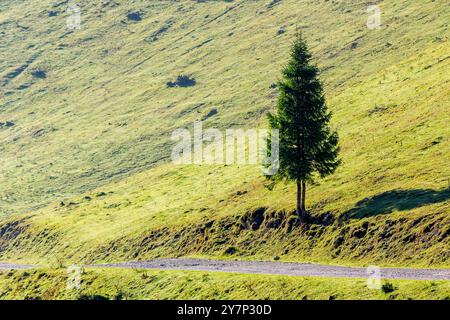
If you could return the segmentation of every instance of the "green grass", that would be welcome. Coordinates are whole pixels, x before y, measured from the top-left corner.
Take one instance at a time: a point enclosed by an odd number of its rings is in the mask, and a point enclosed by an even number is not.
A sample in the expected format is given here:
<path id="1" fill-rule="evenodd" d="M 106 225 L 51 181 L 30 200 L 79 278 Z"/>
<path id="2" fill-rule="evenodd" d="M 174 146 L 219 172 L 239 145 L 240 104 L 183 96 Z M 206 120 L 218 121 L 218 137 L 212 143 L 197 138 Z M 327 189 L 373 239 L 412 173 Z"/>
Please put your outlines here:
<path id="1" fill-rule="evenodd" d="M 345 300 L 426 299 L 440 300 L 449 298 L 450 283 L 443 281 L 411 281 L 403 280 L 399 281 L 383 280 L 384 285 L 392 286 L 394 291 L 386 293 L 381 290 L 368 289 L 364 279 L 311 278 L 279 276 L 212 273 L 190 271 L 186 272 L 177 271 L 113 270 L 87 269 L 81 278 L 81 285 L 79 289 L 67 289 L 68 274 L 63 270 L 4 271 L 0 272 L 0 299 L 187 299 L 191 300 L 204 299 L 245 299 L 256 300 L 267 299 L 276 300 L 280 299 L 297 300 L 326 300 L 330 299 Z"/>
<path id="2" fill-rule="evenodd" d="M 310 1 L 284 0 L 269 10 L 266 1 L 149 2 L 143 1 L 83 2 L 82 30 L 73 33 L 66 30 L 64 7 L 52 8 L 50 1 L 1 1 L 0 23 L 2 27 L 0 50 L 0 122 L 13 121 L 13 128 L 0 127 L 0 259 L 52 265 L 58 261 L 71 262 L 115 261 L 170 256 L 204 256 L 221 258 L 268 259 L 279 256 L 284 260 L 352 264 L 450 267 L 449 178 L 449 104 L 450 56 L 447 1 L 428 0 L 415 3 L 405 0 L 382 2 L 383 29 L 375 31 L 365 28 L 367 1 Z M 334 175 L 310 187 L 308 205 L 315 217 L 334 217 L 330 225 L 317 224 L 307 228 L 291 228 L 295 196 L 293 184 L 282 185 L 269 193 L 257 167 L 242 166 L 174 166 L 168 162 L 172 144 L 169 138 L 174 128 L 189 127 L 215 107 L 219 113 L 205 121 L 205 127 L 265 127 L 265 113 L 273 108 L 277 90 L 270 89 L 287 58 L 296 23 L 301 26 L 323 75 L 329 107 L 334 112 L 333 125 L 341 136 L 343 165 Z M 197 86 L 187 88 L 167 88 L 165 83 L 187 73 L 197 79 Z M 142 22 L 126 22 L 126 12 L 139 9 L 143 11 Z M 264 212 L 262 223 L 254 230 L 244 227 L 258 220 L 258 212 Z M 46 70 L 47 78 L 38 80 L 31 72 L 38 69 Z M 238 249 L 233 258 L 224 254 L 230 245 Z M 8 79 L 22 65 L 29 64 L 20 75 Z M 164 26 L 171 26 L 154 41 L 155 33 Z M 48 10 L 59 10 L 60 16 L 48 17 Z M 282 227 L 271 228 L 278 219 Z M 276 35 L 282 26 L 287 33 Z"/>
<path id="3" fill-rule="evenodd" d="M 381 265 L 404 266 L 449 266 L 448 236 L 449 216 L 445 213 L 429 213 L 430 206 L 413 209 L 406 214 L 398 212 L 359 219 L 349 219 L 342 223 L 336 221 L 329 225 L 313 225 L 307 228 L 295 227 L 289 213 L 282 210 L 290 205 L 294 195 L 288 185 L 284 188 L 291 197 L 279 198 L 279 194 L 264 189 L 262 179 L 243 181 L 238 185 L 229 183 L 247 171 L 256 174 L 252 168 L 242 168 L 238 171 L 231 167 L 210 168 L 208 172 L 197 166 L 185 167 L 169 170 L 163 165 L 156 169 L 142 173 L 82 196 L 65 201 L 65 206 L 56 203 L 31 215 L 14 216 L 0 227 L 2 234 L 1 250 L 2 260 L 16 260 L 51 265 L 58 259 L 74 263 L 156 258 L 166 256 L 213 256 L 217 258 L 267 259 L 279 256 L 285 260 L 365 265 L 376 263 Z M 231 245 L 238 249 L 234 255 L 223 255 Z M 435 210 L 445 210 L 445 204 L 434 204 Z M 172 192 L 172 181 L 176 182 L 178 193 Z M 320 215 L 322 210 L 315 208 L 315 212 Z M 217 193 L 217 185 L 223 186 Z M 201 188 L 202 194 L 195 193 Z M 238 195 L 238 190 L 246 195 Z M 186 206 L 186 198 L 191 200 Z M 274 227 L 277 221 L 281 226 Z M 255 207 L 263 208 L 255 211 Z"/>

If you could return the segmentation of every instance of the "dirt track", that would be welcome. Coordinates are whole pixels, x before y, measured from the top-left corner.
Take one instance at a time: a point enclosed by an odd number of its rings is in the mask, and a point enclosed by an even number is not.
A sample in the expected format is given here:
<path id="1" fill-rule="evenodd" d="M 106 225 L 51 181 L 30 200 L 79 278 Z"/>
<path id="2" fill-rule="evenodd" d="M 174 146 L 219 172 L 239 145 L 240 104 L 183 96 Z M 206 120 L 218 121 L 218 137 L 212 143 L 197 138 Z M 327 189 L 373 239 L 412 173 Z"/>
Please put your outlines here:
<path id="1" fill-rule="evenodd" d="M 288 276 L 313 276 L 326 277 L 349 278 L 366 278 L 372 273 L 368 272 L 366 268 L 329 266 L 324 265 L 312 264 L 278 262 L 266 261 L 232 261 L 189 259 L 158 259 L 154 260 L 137 262 L 130 262 L 111 264 L 95 265 L 96 267 L 119 268 L 150 269 L 173 270 L 188 270 L 211 271 L 240 273 L 257 274 L 290 275 Z M 395 268 L 381 268 L 381 277 L 387 279 L 435 280 L 450 280 L 450 269 L 417 269 Z"/>
<path id="2" fill-rule="evenodd" d="M 372 274 L 366 268 L 331 266 L 315 264 L 293 263 L 269 261 L 244 261 L 190 259 L 186 258 L 184 259 L 159 259 L 147 261 L 118 263 L 94 265 L 88 266 L 99 268 L 121 268 L 144 269 L 175 270 L 189 270 L 253 274 L 268 274 L 277 275 L 331 277 L 340 278 L 366 278 Z M 434 280 L 450 280 L 450 269 L 418 269 L 396 268 L 380 268 L 381 278 L 388 279 Z M 23 269 L 29 269 L 35 267 L 30 265 L 0 262 L 0 270 Z"/>
<path id="3" fill-rule="evenodd" d="M 19 269 L 29 269 L 34 267 L 30 265 L 19 264 L 11 263 L 4 263 L 0 262 L 0 270 L 4 270 Z"/>

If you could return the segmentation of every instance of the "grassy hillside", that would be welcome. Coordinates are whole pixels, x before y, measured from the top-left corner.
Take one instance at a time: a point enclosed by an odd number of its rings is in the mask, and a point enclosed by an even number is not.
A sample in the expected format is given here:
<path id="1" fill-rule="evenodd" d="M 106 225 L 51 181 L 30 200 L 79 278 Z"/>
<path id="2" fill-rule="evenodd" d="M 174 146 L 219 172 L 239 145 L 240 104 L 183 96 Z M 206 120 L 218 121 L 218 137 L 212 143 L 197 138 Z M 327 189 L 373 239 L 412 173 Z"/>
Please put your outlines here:
<path id="1" fill-rule="evenodd" d="M 260 300 L 265 299 L 342 300 L 357 299 L 376 300 L 397 299 L 402 300 L 413 299 L 418 300 L 422 299 L 435 300 L 450 299 L 449 295 L 450 283 L 443 281 L 384 281 L 384 290 L 368 290 L 365 279 L 308 278 L 279 276 L 226 274 L 219 273 L 162 271 L 128 270 L 105 270 L 89 269 L 82 276 L 80 289 L 67 289 L 67 275 L 65 270 L 47 270 L 0 272 L 0 299 L 110 299 L 114 300 L 139 299 L 213 299 L 217 300 L 228 299 L 241 299 Z M 391 284 L 393 291 L 389 290 Z"/>
<path id="2" fill-rule="evenodd" d="M 450 8 L 445 0 L 412 2 L 403 0 L 381 2 L 383 25 L 381 30 L 366 29 L 368 1 L 143 1 L 82 1 L 82 30 L 66 30 L 66 2 L 5 0 L 0 5 L 0 123 L 0 169 L 0 259 L 50 263 L 57 261 L 90 262 L 186 255 L 251 258 L 315 261 L 335 263 L 422 266 L 450 266 L 449 165 L 449 109 L 450 55 L 448 19 Z M 301 27 L 322 72 L 329 108 L 334 112 L 333 125 L 340 132 L 343 163 L 337 173 L 310 188 L 308 204 L 317 221 L 307 228 L 300 228 L 291 217 L 295 198 L 293 185 L 280 186 L 271 192 L 265 189 L 258 168 L 247 166 L 173 166 L 169 161 L 171 147 L 170 134 L 175 128 L 192 127 L 193 121 L 207 118 L 204 127 L 265 127 L 265 113 L 273 108 L 277 90 L 271 88 L 288 56 L 296 24 Z M 170 88 L 165 84 L 183 73 L 196 79 L 196 86 Z M 128 20 L 127 13 L 140 11 L 140 21 Z M 214 107 L 219 113 L 206 117 Z"/>

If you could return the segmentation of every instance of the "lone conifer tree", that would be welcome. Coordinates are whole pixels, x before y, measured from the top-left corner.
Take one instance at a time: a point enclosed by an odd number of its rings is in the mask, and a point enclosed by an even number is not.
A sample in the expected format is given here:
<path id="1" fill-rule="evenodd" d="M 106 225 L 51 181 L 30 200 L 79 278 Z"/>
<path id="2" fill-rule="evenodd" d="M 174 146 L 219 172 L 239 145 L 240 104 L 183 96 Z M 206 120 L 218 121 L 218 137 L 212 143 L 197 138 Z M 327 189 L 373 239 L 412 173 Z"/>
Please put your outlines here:
<path id="1" fill-rule="evenodd" d="M 311 56 L 306 43 L 299 33 L 293 43 L 290 60 L 282 72 L 282 79 L 279 83 L 279 96 L 276 109 L 276 114 L 268 113 L 269 129 L 278 129 L 280 138 L 279 149 L 279 170 L 274 176 L 266 176 L 273 181 L 272 185 L 280 181 L 295 181 L 297 186 L 297 215 L 302 222 L 307 222 L 309 216 L 305 208 L 306 188 L 306 182 L 312 182 L 316 172 L 322 177 L 333 173 L 340 163 L 338 156 L 339 150 L 337 133 L 331 130 L 329 126 L 331 115 L 326 106 L 322 85 L 318 78 L 319 69 L 311 61 Z"/>

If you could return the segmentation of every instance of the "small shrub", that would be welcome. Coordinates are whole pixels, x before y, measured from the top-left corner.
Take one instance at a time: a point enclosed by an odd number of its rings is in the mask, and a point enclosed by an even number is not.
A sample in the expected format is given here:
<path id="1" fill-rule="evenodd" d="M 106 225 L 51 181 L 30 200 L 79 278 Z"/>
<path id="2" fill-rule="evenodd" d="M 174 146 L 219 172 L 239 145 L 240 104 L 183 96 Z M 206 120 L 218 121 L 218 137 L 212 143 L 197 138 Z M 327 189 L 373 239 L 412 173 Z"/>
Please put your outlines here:
<path id="1" fill-rule="evenodd" d="M 225 255 L 231 255 L 235 254 L 238 250 L 233 246 L 231 246 L 227 248 L 224 252 Z"/>
<path id="2" fill-rule="evenodd" d="M 218 110 L 215 108 L 211 109 L 202 119 L 203 121 L 208 119 L 209 118 L 218 114 Z"/>
<path id="3" fill-rule="evenodd" d="M 127 15 L 127 19 L 131 21 L 140 21 L 142 20 L 141 13 L 142 12 L 136 11 L 132 12 L 129 12 Z"/>
<path id="4" fill-rule="evenodd" d="M 31 75 L 36 78 L 41 79 L 47 78 L 45 77 L 47 76 L 45 71 L 43 70 L 38 69 L 36 70 L 31 71 Z"/>
<path id="5" fill-rule="evenodd" d="M 4 122 L 0 122 L 0 128 L 4 128 L 2 127 L 8 128 L 12 127 L 16 124 L 15 123 L 11 121 L 8 121 Z"/>
<path id="6" fill-rule="evenodd" d="M 196 81 L 195 78 L 191 78 L 190 76 L 185 75 L 181 75 L 179 76 L 178 76 L 175 82 L 167 82 L 167 87 L 171 88 L 174 87 L 189 87 L 194 86 L 196 85 Z"/>
<path id="7" fill-rule="evenodd" d="M 396 290 L 396 289 L 392 283 L 388 282 L 387 282 L 383 284 L 381 289 L 383 292 L 384 293 L 390 293 Z"/>

